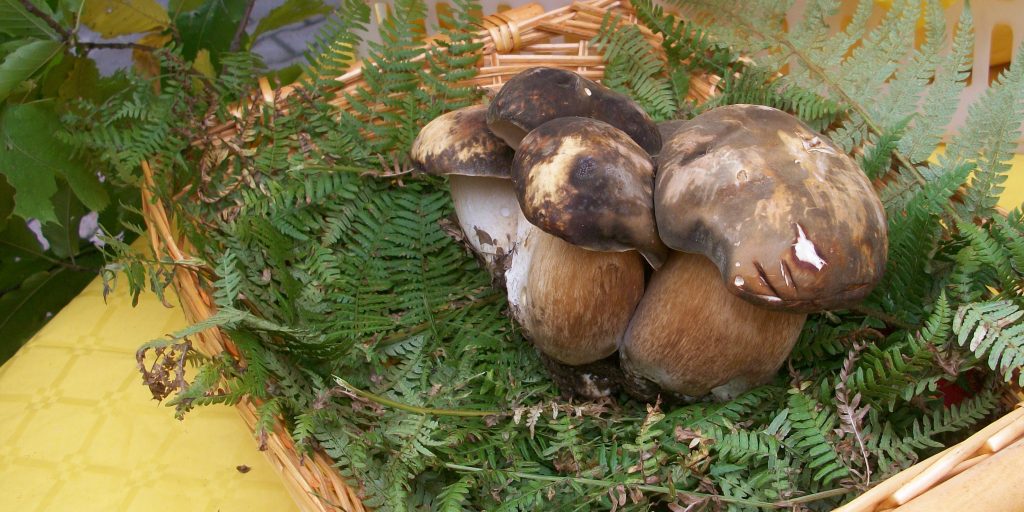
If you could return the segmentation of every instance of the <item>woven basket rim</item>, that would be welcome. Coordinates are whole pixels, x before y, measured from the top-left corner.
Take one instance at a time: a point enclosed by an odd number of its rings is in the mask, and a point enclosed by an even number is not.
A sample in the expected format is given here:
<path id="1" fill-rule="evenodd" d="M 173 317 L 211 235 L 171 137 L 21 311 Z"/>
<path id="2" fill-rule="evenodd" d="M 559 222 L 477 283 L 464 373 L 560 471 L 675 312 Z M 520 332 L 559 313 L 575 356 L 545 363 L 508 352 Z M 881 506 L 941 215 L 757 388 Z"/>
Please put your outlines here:
<path id="1" fill-rule="evenodd" d="M 622 23 L 636 24 L 648 38 L 660 43 L 660 38 L 638 22 L 627 0 L 576 0 L 566 6 L 545 12 L 537 3 L 482 17 L 475 40 L 482 43 L 480 73 L 472 83 L 486 90 L 496 90 L 509 77 L 529 67 L 544 65 L 569 69 L 589 78 L 602 79 L 604 70 L 602 59 L 586 42 L 594 36 L 605 12 L 612 11 L 621 16 Z M 1012 399 L 1017 402 L 1012 411 L 983 428 L 965 440 L 884 480 L 838 510 L 844 512 L 870 512 L 890 509 L 905 503 L 982 461 L 1024 437 L 1024 396 L 1017 389 Z M 265 442 L 265 453 L 279 472 L 290 494 L 302 510 L 319 512 L 333 510 L 361 512 L 365 510 L 358 493 L 346 484 L 335 464 L 320 448 L 307 455 L 299 452 L 281 418 L 277 418 Z M 142 189 L 143 211 L 150 243 L 156 254 L 167 254 L 177 261 L 188 260 L 192 245 L 176 229 L 170 212 L 155 194 L 155 169 L 145 160 L 141 165 L 144 178 Z M 195 267 L 175 266 L 173 282 L 187 319 L 193 323 L 207 319 L 217 311 Z M 236 359 L 242 358 L 235 344 L 220 329 L 211 329 L 194 336 L 194 346 L 208 356 L 226 352 Z M 259 96 L 265 108 L 275 108 L 296 89 L 292 85 L 274 89 L 265 77 L 259 80 Z M 719 78 L 708 75 L 691 78 L 691 91 L 699 100 L 713 95 Z M 361 84 L 362 66 L 357 65 L 337 79 L 339 92 L 351 92 Z M 258 402 L 247 397 L 235 406 L 252 432 L 256 427 Z M 238 122 L 212 126 L 207 133 L 220 141 L 238 128 Z M 579 43 L 549 43 L 556 36 L 582 37 Z M 346 107 L 343 93 L 332 103 L 339 109 Z M 426 38 L 428 43 L 438 37 Z"/>

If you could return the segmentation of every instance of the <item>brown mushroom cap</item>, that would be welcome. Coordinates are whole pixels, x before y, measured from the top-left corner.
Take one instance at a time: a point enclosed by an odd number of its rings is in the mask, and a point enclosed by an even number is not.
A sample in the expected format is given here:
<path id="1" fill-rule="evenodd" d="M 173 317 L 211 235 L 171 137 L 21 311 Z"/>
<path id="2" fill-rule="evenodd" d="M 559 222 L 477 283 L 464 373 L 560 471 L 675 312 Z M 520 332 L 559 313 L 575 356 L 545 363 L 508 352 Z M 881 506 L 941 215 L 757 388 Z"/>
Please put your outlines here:
<path id="1" fill-rule="evenodd" d="M 673 119 L 674 120 L 663 121 L 656 124 L 663 143 L 671 139 L 675 134 L 689 123 L 689 120 Z"/>
<path id="2" fill-rule="evenodd" d="M 795 117 L 773 108 L 750 105 L 735 105 L 711 110 L 691 120 L 664 145 L 655 187 L 655 208 L 660 237 L 672 249 L 705 255 L 716 264 L 729 291 L 748 301 L 766 307 L 806 312 L 845 307 L 867 296 L 882 276 L 888 248 L 885 212 L 868 179 L 851 158 Z"/>
<path id="3" fill-rule="evenodd" d="M 517 149 L 522 138 L 532 130 L 555 118 L 572 116 L 594 118 L 608 123 L 625 132 L 641 147 L 650 154 L 657 154 L 661 147 L 661 138 L 654 123 L 638 104 L 628 97 L 569 71 L 555 68 L 536 67 L 523 71 L 508 81 L 496 95 L 490 105 L 487 116 L 487 122 L 493 132 L 502 138 L 512 147 Z"/>
<path id="4" fill-rule="evenodd" d="M 653 197 L 654 165 L 649 155 L 623 132 L 604 122 L 589 118 L 565 117 L 550 121 L 532 131 L 522 142 L 513 162 L 512 177 L 524 215 L 534 225 L 573 244 L 592 250 L 617 252 L 637 249 L 657 269 L 667 255 L 667 249 L 659 238 L 654 220 Z"/>
<path id="5" fill-rule="evenodd" d="M 487 107 L 483 105 L 475 105 L 444 114 L 436 118 L 423 127 L 411 147 L 410 156 L 413 163 L 418 169 L 429 174 L 439 175 L 448 174 L 508 178 L 514 152 L 506 143 L 488 130 L 486 122 Z"/>

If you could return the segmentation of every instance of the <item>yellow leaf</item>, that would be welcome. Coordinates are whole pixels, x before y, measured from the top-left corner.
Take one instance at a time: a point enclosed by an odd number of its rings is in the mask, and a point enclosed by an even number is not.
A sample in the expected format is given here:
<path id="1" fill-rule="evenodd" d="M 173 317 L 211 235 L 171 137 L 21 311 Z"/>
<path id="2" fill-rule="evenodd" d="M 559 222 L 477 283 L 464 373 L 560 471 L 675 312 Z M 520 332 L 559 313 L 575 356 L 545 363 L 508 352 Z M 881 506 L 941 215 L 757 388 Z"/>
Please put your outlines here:
<path id="1" fill-rule="evenodd" d="M 216 74 L 210 56 L 209 50 L 205 49 L 199 50 L 195 59 L 193 62 L 193 68 L 209 78 L 215 78 Z"/>
<path id="2" fill-rule="evenodd" d="M 165 8 L 154 0 L 86 0 L 80 20 L 87 26 L 106 38 L 167 28 L 170 21 Z"/>
<path id="3" fill-rule="evenodd" d="M 137 49 L 133 49 L 132 54 L 135 69 L 144 76 L 152 78 L 158 76 L 160 72 L 160 66 L 159 61 L 151 51 Z M 152 32 L 140 38 L 137 42 L 140 45 L 156 48 L 163 48 L 171 39 L 171 35 L 158 32 Z"/>

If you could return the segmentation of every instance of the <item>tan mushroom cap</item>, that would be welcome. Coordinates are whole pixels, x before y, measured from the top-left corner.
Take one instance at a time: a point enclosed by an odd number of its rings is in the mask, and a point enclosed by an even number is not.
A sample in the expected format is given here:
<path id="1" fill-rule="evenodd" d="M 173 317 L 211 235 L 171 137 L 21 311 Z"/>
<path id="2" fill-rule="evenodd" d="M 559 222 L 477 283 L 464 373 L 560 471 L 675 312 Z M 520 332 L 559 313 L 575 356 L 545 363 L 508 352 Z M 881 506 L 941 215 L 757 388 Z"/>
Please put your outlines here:
<path id="1" fill-rule="evenodd" d="M 750 105 L 735 105 L 714 109 L 694 118 L 665 142 L 655 186 L 655 207 L 659 233 L 667 246 L 681 251 L 704 254 L 716 264 L 729 291 L 748 301 L 765 307 L 805 312 L 846 307 L 867 296 L 882 276 L 888 248 L 887 225 L 883 208 L 869 181 L 851 158 L 795 117 L 773 108 Z"/>
<path id="2" fill-rule="evenodd" d="M 513 162 L 512 175 L 520 205 L 527 219 L 536 226 L 575 245 L 593 250 L 615 252 L 637 249 L 655 269 L 660 267 L 668 252 L 658 235 L 654 220 L 653 198 L 654 164 L 648 154 L 621 131 L 606 123 L 591 118 L 567 117 L 550 121 L 532 131 L 523 140 Z"/>
<path id="3" fill-rule="evenodd" d="M 450 112 L 436 118 L 423 127 L 411 147 L 410 156 L 414 165 L 420 170 L 429 174 L 441 175 L 448 174 L 508 178 L 514 153 L 512 149 L 501 139 L 489 131 L 486 122 L 487 107 L 483 105 L 476 105 Z"/>
<path id="4" fill-rule="evenodd" d="M 569 71 L 555 68 L 536 67 L 528 69 L 516 75 L 505 84 L 494 98 L 489 108 L 487 121 L 493 132 L 504 139 L 509 145 L 518 150 L 521 139 L 532 130 L 553 119 L 572 116 L 594 118 L 608 123 L 623 131 L 648 153 L 657 154 L 663 144 L 655 124 L 643 109 L 629 97 Z"/>

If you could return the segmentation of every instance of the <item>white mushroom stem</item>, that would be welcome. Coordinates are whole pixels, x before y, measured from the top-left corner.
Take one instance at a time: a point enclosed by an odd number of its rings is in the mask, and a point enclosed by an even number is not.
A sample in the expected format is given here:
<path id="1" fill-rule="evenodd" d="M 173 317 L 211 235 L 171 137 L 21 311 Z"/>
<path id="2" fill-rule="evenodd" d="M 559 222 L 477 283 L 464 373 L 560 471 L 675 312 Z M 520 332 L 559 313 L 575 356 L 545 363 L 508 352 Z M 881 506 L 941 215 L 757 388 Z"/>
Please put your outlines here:
<path id="1" fill-rule="evenodd" d="M 519 229 L 519 240 L 506 276 L 509 303 L 513 315 L 522 327 L 526 336 L 542 352 L 553 360 L 569 365 L 582 365 L 603 359 L 615 352 L 632 314 L 643 293 L 644 281 L 644 264 L 636 251 L 614 253 L 590 251 L 573 245 L 543 231 L 521 217 Z"/>
<path id="2" fill-rule="evenodd" d="M 624 370 L 629 374 L 645 377 L 665 389 L 686 397 L 696 398 L 711 393 L 718 399 L 725 400 L 772 379 L 790 353 L 806 320 L 806 315 L 775 311 L 756 306 L 730 293 L 722 283 L 718 268 L 702 255 L 673 252 L 663 267 L 654 273 L 631 321 L 620 348 Z"/>
<path id="3" fill-rule="evenodd" d="M 466 176 L 451 174 L 449 178 L 450 189 L 458 220 L 468 242 L 474 251 L 482 257 L 488 269 L 493 273 L 500 273 L 503 269 L 498 268 L 499 261 L 511 251 L 516 238 L 518 220 L 522 215 L 511 180 L 500 178 L 476 176 Z"/>

